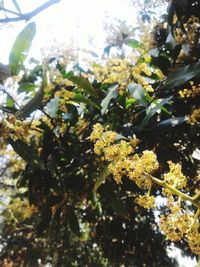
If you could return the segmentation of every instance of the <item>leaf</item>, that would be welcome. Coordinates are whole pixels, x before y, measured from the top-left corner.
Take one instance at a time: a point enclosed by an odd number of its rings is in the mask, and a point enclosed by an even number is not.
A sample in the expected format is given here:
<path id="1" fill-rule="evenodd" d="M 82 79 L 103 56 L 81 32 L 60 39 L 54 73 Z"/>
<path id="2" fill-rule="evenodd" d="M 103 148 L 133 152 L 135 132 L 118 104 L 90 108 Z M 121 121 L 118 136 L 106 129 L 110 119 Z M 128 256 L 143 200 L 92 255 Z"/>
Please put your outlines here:
<path id="1" fill-rule="evenodd" d="M 8 139 L 9 144 L 13 147 L 14 150 L 22 159 L 33 167 L 38 167 L 41 169 L 45 169 L 44 164 L 37 154 L 33 149 L 32 147 L 31 147 L 22 140 L 20 139 L 15 140 L 10 137 Z"/>
<path id="2" fill-rule="evenodd" d="M 109 165 L 107 165 L 100 174 L 97 178 L 97 179 L 94 185 L 93 191 L 96 192 L 101 185 L 101 184 L 105 182 L 105 180 L 108 176 L 110 173 L 108 166 Z"/>
<path id="3" fill-rule="evenodd" d="M 158 102 L 154 105 L 151 104 L 146 110 L 146 115 L 141 124 L 140 127 L 143 128 L 147 125 L 151 117 L 155 115 L 156 112 L 162 108 L 162 106 L 163 106 L 168 103 L 169 103 L 169 100 L 173 97 L 169 97 L 169 98 L 161 100 L 160 102 L 156 101 Z"/>
<path id="4" fill-rule="evenodd" d="M 57 110 L 58 112 L 59 102 L 60 99 L 57 95 L 55 98 L 51 99 L 51 100 L 47 105 L 49 115 L 53 118 L 57 117 L 56 116 Z"/>
<path id="5" fill-rule="evenodd" d="M 127 209 L 124 203 L 118 196 L 115 192 L 111 184 L 106 184 L 101 191 L 101 195 L 105 198 L 108 205 L 109 206 L 119 215 L 127 219 L 129 218 L 129 214 Z"/>
<path id="6" fill-rule="evenodd" d="M 16 116 L 20 118 L 24 118 L 28 117 L 31 113 L 41 107 L 41 105 L 44 95 L 44 90 L 47 85 L 47 79 L 46 72 L 43 76 L 43 79 L 40 87 L 38 91 L 32 99 L 20 109 L 16 112 Z"/>
<path id="7" fill-rule="evenodd" d="M 168 119 L 161 122 L 156 125 L 153 129 L 157 129 L 169 127 L 174 127 L 187 121 L 188 120 L 187 116 L 182 116 L 184 117 L 177 117 Z"/>
<path id="8" fill-rule="evenodd" d="M 102 109 L 101 110 L 102 115 L 105 114 L 106 111 L 112 98 L 116 98 L 118 94 L 117 89 L 118 89 L 118 85 L 113 85 L 115 86 L 110 87 L 106 96 L 102 101 L 101 104 Z"/>
<path id="9" fill-rule="evenodd" d="M 100 108 L 98 104 L 97 104 L 91 100 L 83 96 L 82 94 L 78 93 L 77 93 L 75 97 L 71 99 L 74 101 L 78 103 L 82 103 L 81 102 L 89 105 L 94 107 L 95 108 L 99 110 Z"/>
<path id="10" fill-rule="evenodd" d="M 140 43 L 136 40 L 134 39 L 130 39 L 126 42 L 125 42 L 127 45 L 133 48 L 137 48 L 140 47 Z"/>
<path id="11" fill-rule="evenodd" d="M 76 214 L 73 209 L 75 208 L 73 207 L 72 207 L 70 212 L 69 215 L 68 220 L 69 218 L 69 224 L 72 231 L 79 237 L 80 235 L 80 228 L 78 218 Z"/>
<path id="12" fill-rule="evenodd" d="M 13 99 L 13 98 L 8 95 L 7 94 L 6 103 L 6 107 L 12 107 L 10 108 L 14 107 L 15 103 Z"/>
<path id="13" fill-rule="evenodd" d="M 195 77 L 200 76 L 200 62 L 198 62 L 179 69 L 168 76 L 164 83 L 159 89 L 164 90 L 168 89 L 172 89 L 185 83 Z"/>
<path id="14" fill-rule="evenodd" d="M 15 114 L 17 111 L 18 110 L 14 107 L 0 106 L 0 110 L 1 110 L 6 113 L 13 114 Z"/>
<path id="15" fill-rule="evenodd" d="M 128 86 L 128 90 L 129 90 L 131 96 L 142 106 L 147 107 L 149 102 L 148 102 L 144 93 L 144 90 L 142 86 L 138 84 L 134 83 L 130 83 Z"/>
<path id="16" fill-rule="evenodd" d="M 98 98 L 98 94 L 97 93 L 91 84 L 88 80 L 82 77 L 74 76 L 73 77 L 69 77 L 68 79 L 75 84 L 80 88 L 82 88 L 84 90 L 90 95 L 96 98 Z"/>
<path id="17" fill-rule="evenodd" d="M 24 84 L 20 84 L 19 88 L 17 90 L 18 93 L 27 92 L 33 92 L 35 88 L 36 90 L 37 86 L 31 83 L 22 83 Z"/>
<path id="18" fill-rule="evenodd" d="M 18 75 L 20 71 L 27 56 L 29 50 L 31 46 L 31 44 L 36 32 L 36 24 L 33 22 L 31 22 L 23 29 L 17 37 L 12 47 L 9 57 L 9 64 L 10 70 L 12 75 Z"/>
<path id="19" fill-rule="evenodd" d="M 21 13 L 21 10 L 19 6 L 17 1 L 16 0 L 12 0 L 13 3 L 18 12 Z"/>

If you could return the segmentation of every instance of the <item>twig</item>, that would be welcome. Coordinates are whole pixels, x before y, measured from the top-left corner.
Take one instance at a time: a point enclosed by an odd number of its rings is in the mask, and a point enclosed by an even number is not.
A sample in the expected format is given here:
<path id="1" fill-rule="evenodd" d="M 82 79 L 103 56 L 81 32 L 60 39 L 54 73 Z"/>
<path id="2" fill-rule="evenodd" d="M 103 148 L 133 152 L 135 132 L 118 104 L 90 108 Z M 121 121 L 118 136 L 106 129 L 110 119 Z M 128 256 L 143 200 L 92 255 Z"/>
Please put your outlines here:
<path id="1" fill-rule="evenodd" d="M 8 18 L 8 17 L 4 19 L 0 19 L 0 23 L 4 23 L 20 21 L 26 20 L 25 21 L 31 20 L 30 19 L 38 14 L 52 5 L 60 2 L 60 0 L 49 0 L 49 1 L 40 6 L 34 10 L 30 12 L 24 14 L 20 14 L 16 13 L 17 17 Z M 6 10 L 4 9 L 3 9 L 4 11 Z"/>

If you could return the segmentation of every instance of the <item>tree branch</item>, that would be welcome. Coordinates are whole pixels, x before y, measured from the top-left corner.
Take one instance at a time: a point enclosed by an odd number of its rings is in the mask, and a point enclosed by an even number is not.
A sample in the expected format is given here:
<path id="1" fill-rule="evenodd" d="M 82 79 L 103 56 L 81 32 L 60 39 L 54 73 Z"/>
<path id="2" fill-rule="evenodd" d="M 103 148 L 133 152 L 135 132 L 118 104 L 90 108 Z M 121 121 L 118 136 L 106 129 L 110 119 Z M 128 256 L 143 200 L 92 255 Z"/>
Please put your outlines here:
<path id="1" fill-rule="evenodd" d="M 40 6 L 34 10 L 30 12 L 24 14 L 16 13 L 17 17 L 8 18 L 8 17 L 4 19 L 0 19 L 0 23 L 4 23 L 20 21 L 26 20 L 25 21 L 31 20 L 30 19 L 38 14 L 52 5 L 60 2 L 60 0 L 49 0 L 49 1 Z M 9 11 L 10 13 L 12 12 L 10 11 Z"/>

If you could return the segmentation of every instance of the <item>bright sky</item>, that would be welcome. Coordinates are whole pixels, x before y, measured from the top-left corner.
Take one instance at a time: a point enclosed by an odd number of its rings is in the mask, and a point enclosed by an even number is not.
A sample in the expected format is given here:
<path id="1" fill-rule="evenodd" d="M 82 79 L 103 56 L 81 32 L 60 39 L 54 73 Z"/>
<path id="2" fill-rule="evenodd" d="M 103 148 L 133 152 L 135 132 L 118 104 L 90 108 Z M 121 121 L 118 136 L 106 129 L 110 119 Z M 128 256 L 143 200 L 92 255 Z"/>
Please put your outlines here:
<path id="1" fill-rule="evenodd" d="M 37 29 L 37 33 L 31 48 L 29 55 L 32 57 L 40 58 L 41 53 L 40 49 L 49 45 L 55 40 L 59 43 L 69 43 L 72 37 L 76 40 L 77 44 L 80 48 L 88 47 L 89 50 L 95 48 L 99 51 L 104 49 L 103 42 L 105 36 L 105 32 L 103 29 L 103 22 L 105 19 L 105 15 L 108 17 L 110 22 L 114 22 L 115 18 L 126 20 L 130 24 L 134 26 L 134 23 L 136 19 L 136 15 L 134 7 L 130 8 L 126 2 L 122 0 L 75 0 L 71 1 L 67 0 L 61 0 L 61 2 L 52 6 L 35 17 L 31 20 L 36 22 Z M 0 26 L 1 39 L 0 46 L 0 62 L 6 64 L 8 63 L 9 53 L 16 37 L 20 31 L 24 28 L 26 22 L 18 22 L 11 25 Z M 46 2 L 48 0 L 18 0 L 19 5 L 22 9 L 22 13 L 28 12 Z M 171 256 L 177 256 L 181 267 L 193 267 L 196 265 L 196 261 L 189 258 L 183 258 L 179 250 L 173 249 L 170 253 Z M 12 1 L 10 0 L 5 0 L 6 7 L 13 10 Z M 88 41 L 90 38 L 90 48 Z"/>
<path id="2" fill-rule="evenodd" d="M 55 4 L 32 19 L 37 25 L 37 33 L 33 45 L 34 48 L 30 52 L 31 56 L 39 57 L 41 47 L 44 47 L 51 43 L 55 40 L 60 43 L 68 43 L 72 37 L 76 40 L 78 46 L 83 47 L 88 46 L 88 39 L 90 39 L 91 43 L 94 47 L 101 48 L 105 33 L 103 29 L 103 20 L 105 20 L 105 15 L 109 17 L 109 21 L 114 21 L 115 18 L 125 19 L 131 23 L 133 23 L 135 19 L 134 9 L 129 7 L 123 0 L 75 0 L 71 1 L 65 0 L 61 0 L 60 4 Z M 8 63 L 8 55 L 16 36 L 25 25 L 25 22 L 18 22 L 13 24 L 15 26 L 7 26 L 0 29 L 1 36 L 5 36 L 1 39 L 0 46 L 0 62 L 4 63 Z M 23 13 L 29 11 L 47 1 L 41 0 L 18 0 L 18 1 Z M 12 0 L 7 0 L 11 7 Z"/>

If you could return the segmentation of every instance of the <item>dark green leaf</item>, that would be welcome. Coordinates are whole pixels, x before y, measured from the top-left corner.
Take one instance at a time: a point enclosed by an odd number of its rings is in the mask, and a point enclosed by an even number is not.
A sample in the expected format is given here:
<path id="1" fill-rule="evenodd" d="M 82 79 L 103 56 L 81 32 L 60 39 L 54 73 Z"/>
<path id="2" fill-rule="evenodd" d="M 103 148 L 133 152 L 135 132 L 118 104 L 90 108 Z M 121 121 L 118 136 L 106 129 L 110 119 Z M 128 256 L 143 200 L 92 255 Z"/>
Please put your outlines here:
<path id="1" fill-rule="evenodd" d="M 183 117 L 177 117 L 165 120 L 157 124 L 153 129 L 160 129 L 168 127 L 174 127 L 187 121 L 189 119 L 185 116 Z"/>
<path id="2" fill-rule="evenodd" d="M 80 228 L 78 218 L 76 214 L 73 209 L 75 207 L 72 207 L 71 211 L 70 211 L 68 219 L 69 219 L 69 224 L 72 231 L 78 236 L 80 236 Z"/>
<path id="3" fill-rule="evenodd" d="M 118 85 L 115 85 L 111 87 L 108 90 L 108 92 L 105 98 L 102 100 L 101 105 L 102 108 L 101 111 L 102 114 L 106 114 L 104 113 L 106 112 L 110 102 L 112 98 L 116 98 L 118 94 L 117 88 L 118 90 Z"/>
<path id="4" fill-rule="evenodd" d="M 195 77 L 200 76 L 200 62 L 198 62 L 179 69 L 168 76 L 164 83 L 160 88 L 162 90 L 170 89 L 174 89 L 175 87 L 180 86 Z"/>
<path id="5" fill-rule="evenodd" d="M 119 215 L 127 219 L 129 218 L 129 214 L 127 209 L 124 203 L 117 195 L 114 191 L 111 184 L 106 184 L 101 192 L 101 193 L 105 198 L 108 205 L 109 206 Z"/>
<path id="6" fill-rule="evenodd" d="M 171 98 L 172 97 L 165 99 L 164 99 L 158 102 L 157 100 L 157 103 L 152 105 L 152 103 L 146 110 L 146 115 L 141 124 L 140 127 L 143 128 L 147 125 L 151 117 L 155 115 L 155 113 L 161 109 L 165 104 L 169 103 L 169 101 Z"/>
<path id="7" fill-rule="evenodd" d="M 14 151 L 25 161 L 32 166 L 35 167 L 42 169 L 44 169 L 44 164 L 38 156 L 36 152 L 34 151 L 32 147 L 31 147 L 26 143 L 23 140 L 19 139 L 15 140 L 10 137 L 8 140 L 9 144 L 13 147 Z"/>
<path id="8" fill-rule="evenodd" d="M 88 80 L 82 77 L 74 76 L 73 77 L 69 77 L 68 79 L 78 86 L 80 88 L 84 90 L 90 95 L 96 98 L 98 98 L 98 94 L 97 93 L 91 84 Z"/>
<path id="9" fill-rule="evenodd" d="M 10 70 L 12 75 L 18 75 L 19 71 L 20 71 L 27 56 L 29 50 L 31 46 L 31 44 L 36 32 L 36 26 L 34 22 L 31 22 L 23 29 L 17 37 L 12 47 L 9 58 L 9 64 Z"/>
<path id="10" fill-rule="evenodd" d="M 101 185 L 101 184 L 105 182 L 106 179 L 110 173 L 108 166 L 106 166 L 97 178 L 95 184 L 94 183 L 94 187 L 93 191 L 96 192 Z"/>

